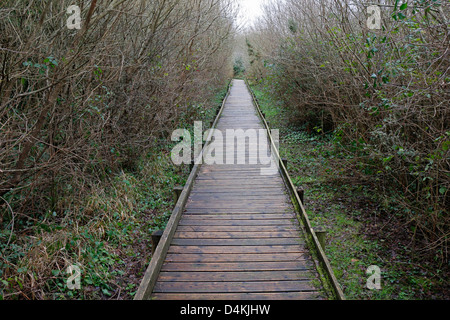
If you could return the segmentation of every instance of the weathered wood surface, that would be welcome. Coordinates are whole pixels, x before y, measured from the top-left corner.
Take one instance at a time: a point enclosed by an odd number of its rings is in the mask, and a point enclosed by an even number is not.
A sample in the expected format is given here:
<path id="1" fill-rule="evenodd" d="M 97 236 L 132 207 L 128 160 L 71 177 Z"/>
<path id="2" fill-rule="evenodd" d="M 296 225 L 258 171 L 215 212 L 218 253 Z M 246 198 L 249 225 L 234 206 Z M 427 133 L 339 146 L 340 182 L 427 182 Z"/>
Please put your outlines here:
<path id="1" fill-rule="evenodd" d="M 283 180 L 279 173 L 269 176 L 262 176 L 260 169 L 269 165 L 255 164 L 247 164 L 254 158 L 246 156 L 246 164 L 207 165 L 203 164 L 200 168 L 186 204 L 184 212 L 178 224 L 152 293 L 151 299 L 172 300 L 185 299 L 190 300 L 201 299 L 241 300 L 262 299 L 275 300 L 316 299 L 320 297 L 312 282 L 317 276 L 313 263 L 305 247 L 305 243 L 295 216 L 294 208 L 286 192 Z M 217 126 L 225 134 L 225 129 L 263 129 L 262 125 L 244 81 L 234 80 L 230 93 Z"/>

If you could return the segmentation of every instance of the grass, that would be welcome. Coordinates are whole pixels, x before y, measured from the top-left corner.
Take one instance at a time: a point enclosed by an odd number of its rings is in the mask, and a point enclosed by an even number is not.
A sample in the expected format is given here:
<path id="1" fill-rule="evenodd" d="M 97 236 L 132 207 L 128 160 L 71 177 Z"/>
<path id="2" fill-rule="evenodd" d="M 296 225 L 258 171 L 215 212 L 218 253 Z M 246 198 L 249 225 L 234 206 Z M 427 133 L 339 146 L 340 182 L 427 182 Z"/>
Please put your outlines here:
<path id="1" fill-rule="evenodd" d="M 0 233 L 0 299 L 132 299 L 137 291 L 139 284 L 151 258 L 151 235 L 154 230 L 164 230 L 173 209 L 172 189 L 175 185 L 183 186 L 190 174 L 189 165 L 176 166 L 171 162 L 170 153 L 175 143 L 162 139 L 139 160 L 137 167 L 134 171 L 123 170 L 92 186 L 86 197 L 66 208 L 64 215 L 50 211 L 43 213 L 40 219 L 32 220 L 21 219 L 11 229 L 11 223 L 2 226 Z M 210 105 L 196 106 L 194 112 L 182 117 L 180 125 L 192 131 L 194 121 L 202 121 L 206 124 L 211 123 L 226 93 L 226 87 L 217 93 Z M 66 269 L 73 264 L 81 270 L 80 290 L 69 290 L 68 280 L 71 275 Z"/>
<path id="2" fill-rule="evenodd" d="M 371 183 L 359 179 L 360 175 L 346 164 L 348 155 L 343 155 L 333 142 L 333 135 L 307 134 L 302 126 L 291 122 L 292 117 L 283 107 L 282 102 L 276 101 L 268 88 L 258 85 L 253 85 L 253 90 L 272 129 L 280 129 L 280 155 L 288 160 L 287 168 L 294 184 L 305 188 L 305 207 L 309 218 L 313 227 L 322 226 L 328 231 L 325 252 L 347 299 L 440 299 L 448 297 L 448 281 L 443 270 L 438 268 L 423 256 L 415 252 L 411 246 L 411 235 L 395 217 L 395 206 L 385 204 L 373 190 Z M 369 267 L 375 265 L 381 269 L 381 290 L 369 290 L 366 285 L 371 274 L 366 273 Z"/>

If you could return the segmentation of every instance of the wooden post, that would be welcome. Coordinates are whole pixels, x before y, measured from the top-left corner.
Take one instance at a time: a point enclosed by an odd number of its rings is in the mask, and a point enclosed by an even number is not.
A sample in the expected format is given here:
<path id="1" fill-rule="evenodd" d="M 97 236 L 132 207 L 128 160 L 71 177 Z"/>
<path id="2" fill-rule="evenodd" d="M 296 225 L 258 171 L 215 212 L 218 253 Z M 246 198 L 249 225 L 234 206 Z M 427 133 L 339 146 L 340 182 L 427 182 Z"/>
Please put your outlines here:
<path id="1" fill-rule="evenodd" d="M 298 188 L 296 189 L 298 190 L 296 190 L 299 197 L 302 203 L 303 206 L 304 204 L 304 189 L 300 187 Z"/>
<path id="2" fill-rule="evenodd" d="M 174 205 L 176 205 L 184 188 L 179 186 L 175 186 L 177 187 L 174 187 L 173 192 L 174 201 Z"/>
<path id="3" fill-rule="evenodd" d="M 161 238 L 163 234 L 163 232 L 162 230 L 158 230 L 153 232 L 151 237 L 152 247 L 152 257 L 154 253 Z"/>
<path id="4" fill-rule="evenodd" d="M 317 227 L 319 228 L 314 228 L 315 233 L 323 250 L 325 251 L 325 244 L 327 232 L 323 227 Z"/>

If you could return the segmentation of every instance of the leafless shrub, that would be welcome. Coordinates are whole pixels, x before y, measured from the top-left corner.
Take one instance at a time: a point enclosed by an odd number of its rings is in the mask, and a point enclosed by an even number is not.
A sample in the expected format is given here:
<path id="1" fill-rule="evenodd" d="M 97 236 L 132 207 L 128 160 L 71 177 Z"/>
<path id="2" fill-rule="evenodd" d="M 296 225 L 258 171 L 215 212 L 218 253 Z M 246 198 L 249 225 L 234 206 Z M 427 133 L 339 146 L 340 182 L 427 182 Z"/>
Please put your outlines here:
<path id="1" fill-rule="evenodd" d="M 31 203 L 30 190 L 48 190 L 52 209 L 60 196 L 76 192 L 77 175 L 101 178 L 109 170 L 114 170 L 125 164 L 131 166 L 135 157 L 152 144 L 155 137 L 166 136 L 176 126 L 180 113 L 189 111 L 189 105 L 197 101 L 229 74 L 229 66 L 222 63 L 230 49 L 227 42 L 232 32 L 230 17 L 230 2 L 214 0 L 182 1 L 175 0 L 142 1 L 78 1 L 83 17 L 82 29 L 78 31 L 66 29 L 68 1 L 53 2 L 31 1 L 26 2 L 4 1 L 0 12 L 1 48 L 0 117 L 1 121 L 0 156 L 1 170 L 0 195 L 12 199 L 14 194 L 20 195 L 21 210 L 30 210 L 43 204 Z"/>

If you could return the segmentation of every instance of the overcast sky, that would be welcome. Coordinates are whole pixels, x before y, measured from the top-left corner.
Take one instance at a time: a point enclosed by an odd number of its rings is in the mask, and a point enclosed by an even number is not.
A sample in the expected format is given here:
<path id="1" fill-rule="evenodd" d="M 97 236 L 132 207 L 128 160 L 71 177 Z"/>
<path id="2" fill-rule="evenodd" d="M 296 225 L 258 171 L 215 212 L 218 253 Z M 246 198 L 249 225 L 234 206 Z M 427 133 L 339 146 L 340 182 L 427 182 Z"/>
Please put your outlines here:
<path id="1" fill-rule="evenodd" d="M 265 2 L 265 0 L 237 0 L 240 6 L 240 13 L 237 20 L 238 23 L 247 26 L 251 25 L 254 20 L 258 17 L 262 15 L 262 13 L 261 4 Z"/>

